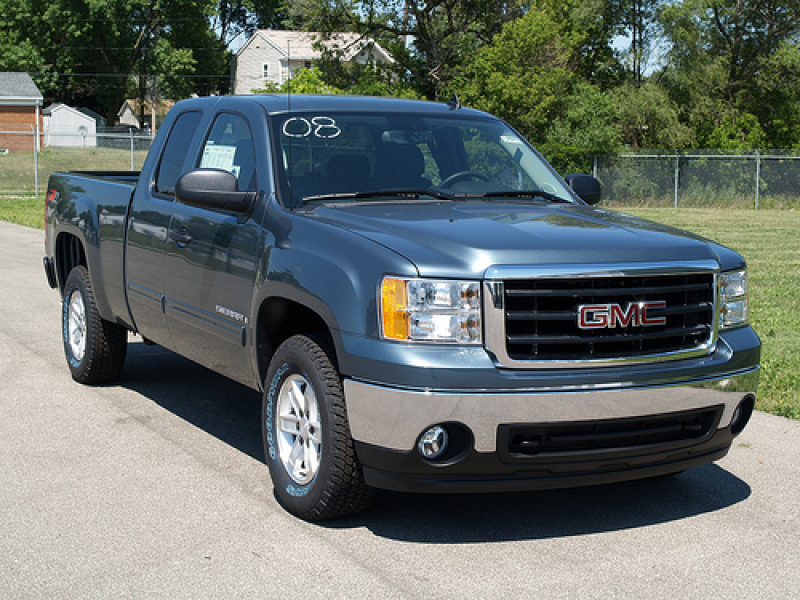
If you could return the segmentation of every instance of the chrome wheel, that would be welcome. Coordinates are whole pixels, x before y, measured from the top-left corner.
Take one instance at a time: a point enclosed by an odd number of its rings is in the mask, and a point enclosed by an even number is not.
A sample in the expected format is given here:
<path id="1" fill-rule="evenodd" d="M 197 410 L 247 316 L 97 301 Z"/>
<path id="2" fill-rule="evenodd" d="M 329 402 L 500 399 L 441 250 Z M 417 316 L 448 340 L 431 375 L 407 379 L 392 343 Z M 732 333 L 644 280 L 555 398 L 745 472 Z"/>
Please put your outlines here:
<path id="1" fill-rule="evenodd" d="M 64 351 L 73 379 L 83 384 L 96 384 L 110 381 L 117 377 L 121 371 L 125 360 L 127 343 L 127 330 L 121 325 L 104 320 L 98 310 L 87 268 L 79 264 L 71 270 L 64 285 L 62 308 L 62 336 Z"/>
<path id="2" fill-rule="evenodd" d="M 67 340 L 70 351 L 75 360 L 79 362 L 83 360 L 86 351 L 87 329 L 87 322 L 85 305 L 82 295 L 79 290 L 74 290 L 68 298 L 67 317 Z"/>
<path id="3" fill-rule="evenodd" d="M 350 432 L 341 377 L 336 367 L 334 349 L 331 340 L 322 334 L 298 334 L 282 342 L 271 358 L 265 378 L 261 417 L 265 456 L 278 500 L 290 512 L 308 521 L 318 521 L 352 515 L 366 507 L 372 499 L 374 491 L 366 486 Z"/>
<path id="4" fill-rule="evenodd" d="M 299 485 L 305 485 L 311 482 L 318 472 L 322 453 L 322 442 L 319 405 L 312 386 L 306 378 L 299 374 L 294 374 L 286 378 L 280 389 L 277 402 L 276 437 L 279 458 L 289 476 Z"/>

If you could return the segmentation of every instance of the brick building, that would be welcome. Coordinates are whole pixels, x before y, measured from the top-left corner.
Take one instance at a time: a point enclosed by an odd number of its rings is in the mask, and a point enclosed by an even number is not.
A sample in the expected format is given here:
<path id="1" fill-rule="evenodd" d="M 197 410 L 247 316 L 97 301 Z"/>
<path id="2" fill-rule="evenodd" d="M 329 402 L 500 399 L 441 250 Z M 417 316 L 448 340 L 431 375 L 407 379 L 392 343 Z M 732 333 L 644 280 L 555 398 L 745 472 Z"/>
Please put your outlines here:
<path id="1" fill-rule="evenodd" d="M 20 153 L 33 151 L 34 139 L 39 139 L 39 148 L 41 143 L 42 121 L 41 109 L 43 98 L 37 87 L 27 73 L 7 72 L 0 72 L 0 152 Z"/>

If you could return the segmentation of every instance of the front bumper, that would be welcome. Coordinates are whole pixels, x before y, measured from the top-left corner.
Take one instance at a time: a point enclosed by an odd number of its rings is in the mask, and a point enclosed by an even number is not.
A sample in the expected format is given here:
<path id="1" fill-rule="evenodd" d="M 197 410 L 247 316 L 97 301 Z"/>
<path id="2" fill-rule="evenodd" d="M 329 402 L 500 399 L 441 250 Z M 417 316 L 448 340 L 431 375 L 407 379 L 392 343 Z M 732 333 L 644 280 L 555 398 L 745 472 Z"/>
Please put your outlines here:
<path id="1" fill-rule="evenodd" d="M 731 421 L 738 406 L 745 400 L 753 401 L 760 369 L 753 368 L 717 377 L 662 385 L 597 387 L 591 389 L 457 392 L 409 390 L 346 379 L 344 383 L 351 431 L 368 485 L 389 489 L 415 491 L 495 491 L 577 486 L 639 478 L 675 472 L 719 459 L 727 453 L 734 435 L 731 429 Z M 507 425 L 532 424 L 543 426 L 574 423 L 598 423 L 706 409 L 718 408 L 712 428 L 701 437 L 689 440 L 584 449 L 511 457 L 502 434 Z M 435 424 L 450 424 L 467 433 L 463 450 L 439 463 L 425 460 L 416 450 L 417 440 L 426 429 Z"/>

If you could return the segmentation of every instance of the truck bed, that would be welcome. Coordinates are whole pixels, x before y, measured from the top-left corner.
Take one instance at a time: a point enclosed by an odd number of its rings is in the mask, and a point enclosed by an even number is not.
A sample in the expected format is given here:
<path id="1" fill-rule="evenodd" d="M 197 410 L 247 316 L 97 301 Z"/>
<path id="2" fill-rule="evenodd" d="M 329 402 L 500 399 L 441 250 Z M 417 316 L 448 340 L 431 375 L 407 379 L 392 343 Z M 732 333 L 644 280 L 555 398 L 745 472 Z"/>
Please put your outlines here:
<path id="1" fill-rule="evenodd" d="M 103 317 L 111 320 L 122 315 L 125 322 L 129 319 L 124 294 L 124 242 L 129 204 L 139 178 L 140 172 L 122 171 L 77 171 L 52 173 L 49 184 L 48 201 L 53 203 L 47 210 L 53 221 L 51 226 L 61 232 L 60 237 L 71 234 L 80 237 L 84 236 L 86 243 L 84 249 L 91 273 L 99 308 Z M 63 284 L 68 274 L 56 266 L 56 274 L 59 284 Z M 50 241 L 54 249 L 62 241 L 55 239 Z"/>

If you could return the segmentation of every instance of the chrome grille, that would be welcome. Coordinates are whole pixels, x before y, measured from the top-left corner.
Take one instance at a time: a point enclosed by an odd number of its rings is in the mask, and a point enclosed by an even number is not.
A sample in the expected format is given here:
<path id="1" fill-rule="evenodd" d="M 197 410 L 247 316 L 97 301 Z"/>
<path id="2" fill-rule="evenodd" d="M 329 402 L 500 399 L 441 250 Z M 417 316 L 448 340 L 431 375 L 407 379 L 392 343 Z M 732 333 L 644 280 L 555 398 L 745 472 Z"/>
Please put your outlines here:
<path id="1" fill-rule="evenodd" d="M 714 271 L 660 272 L 633 270 L 584 274 L 506 278 L 489 285 L 494 299 L 488 306 L 498 314 L 487 319 L 487 327 L 502 325 L 502 335 L 487 332 L 487 338 L 501 362 L 520 365 L 542 362 L 574 363 L 584 361 L 596 362 L 645 359 L 656 357 L 703 353 L 711 347 L 715 336 L 715 322 L 716 277 Z M 617 319 L 613 326 L 586 329 L 579 327 L 579 308 L 596 305 L 614 308 L 618 315 L 634 305 L 641 307 L 643 302 L 651 307 L 647 318 L 658 323 L 644 325 L 632 319 Z"/>

